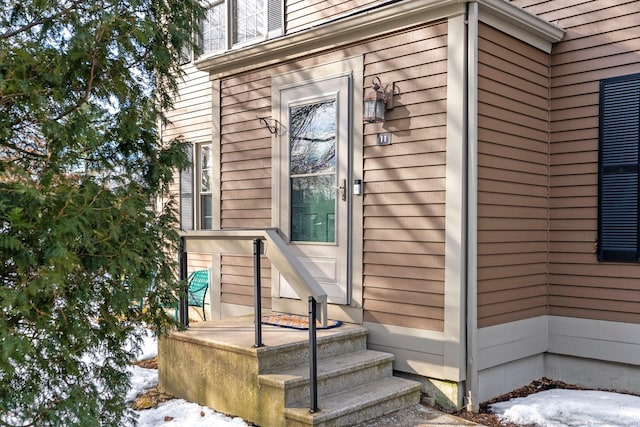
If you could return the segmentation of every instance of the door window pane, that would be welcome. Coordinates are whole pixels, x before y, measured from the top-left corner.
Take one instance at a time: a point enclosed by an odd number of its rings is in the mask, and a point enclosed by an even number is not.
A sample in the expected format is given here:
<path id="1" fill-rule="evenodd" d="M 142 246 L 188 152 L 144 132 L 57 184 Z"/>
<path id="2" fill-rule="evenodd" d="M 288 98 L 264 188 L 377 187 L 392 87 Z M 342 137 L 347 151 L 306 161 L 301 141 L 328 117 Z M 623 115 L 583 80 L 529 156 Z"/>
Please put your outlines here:
<path id="1" fill-rule="evenodd" d="M 320 175 L 316 176 L 297 177 L 291 178 L 291 207 L 292 215 L 291 222 L 292 232 L 291 230 L 292 240 L 300 242 L 335 242 L 335 202 L 334 175 Z"/>
<path id="2" fill-rule="evenodd" d="M 290 108 L 290 154 L 291 228 L 291 240 L 301 242 L 335 242 L 336 180 L 336 101 L 332 100 Z"/>
<path id="3" fill-rule="evenodd" d="M 335 100 L 291 108 L 291 174 L 334 173 L 336 164 L 336 119 Z"/>

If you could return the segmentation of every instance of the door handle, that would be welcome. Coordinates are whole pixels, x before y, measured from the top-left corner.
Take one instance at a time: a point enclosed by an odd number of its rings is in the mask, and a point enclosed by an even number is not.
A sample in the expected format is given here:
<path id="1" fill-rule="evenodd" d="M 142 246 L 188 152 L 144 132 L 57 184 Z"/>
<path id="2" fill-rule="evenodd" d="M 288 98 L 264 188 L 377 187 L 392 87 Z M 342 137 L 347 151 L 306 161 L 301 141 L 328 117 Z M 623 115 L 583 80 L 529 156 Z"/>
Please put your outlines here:
<path id="1" fill-rule="evenodd" d="M 340 197 L 342 201 L 346 201 L 346 179 L 342 179 L 340 182 L 340 186 L 336 187 L 337 186 L 332 186 L 332 188 L 340 191 Z"/>

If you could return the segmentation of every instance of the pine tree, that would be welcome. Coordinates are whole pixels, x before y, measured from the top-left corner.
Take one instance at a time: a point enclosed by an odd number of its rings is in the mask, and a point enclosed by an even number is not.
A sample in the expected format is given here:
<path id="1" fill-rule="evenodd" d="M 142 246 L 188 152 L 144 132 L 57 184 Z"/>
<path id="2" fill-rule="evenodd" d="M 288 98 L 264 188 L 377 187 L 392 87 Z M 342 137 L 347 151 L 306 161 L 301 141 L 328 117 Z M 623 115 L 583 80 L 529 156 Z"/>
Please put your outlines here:
<path id="1" fill-rule="evenodd" d="M 193 49 L 192 40 L 203 12 L 196 0 L 8 0 L 0 12 L 0 426 L 73 426 L 122 425 L 133 417 L 124 400 L 129 383 L 126 367 L 140 341 L 140 323 L 151 325 L 161 333 L 173 322 L 162 307 L 173 304 L 181 286 L 176 276 L 177 235 L 175 202 L 167 193 L 175 171 L 186 166 L 185 142 L 177 140 L 164 145 L 157 136 L 180 76 L 180 61 L 185 50 Z M 149 308 L 142 311 L 134 302 L 146 295 Z"/>

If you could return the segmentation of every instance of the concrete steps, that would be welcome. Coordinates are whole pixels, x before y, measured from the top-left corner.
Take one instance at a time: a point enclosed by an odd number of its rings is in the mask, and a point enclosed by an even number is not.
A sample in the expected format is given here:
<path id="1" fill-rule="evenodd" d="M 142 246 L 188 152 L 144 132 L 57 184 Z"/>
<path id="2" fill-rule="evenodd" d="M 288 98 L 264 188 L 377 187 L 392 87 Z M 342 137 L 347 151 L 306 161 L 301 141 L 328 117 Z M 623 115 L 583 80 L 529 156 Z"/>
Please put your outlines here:
<path id="1" fill-rule="evenodd" d="M 284 426 L 346 426 L 383 415 L 419 402 L 420 384 L 415 382 L 393 377 L 392 363 L 394 358 L 391 354 L 366 349 L 366 329 L 360 328 L 347 334 L 336 334 L 331 339 L 323 340 L 318 344 L 317 391 L 319 411 L 313 414 L 309 413 L 310 403 L 310 389 L 308 355 L 308 343 L 299 343 L 295 357 L 291 351 L 287 351 L 289 362 L 285 368 L 270 373 L 260 374 L 258 378 L 259 389 L 264 399 L 282 405 L 284 416 Z"/>
<path id="2" fill-rule="evenodd" d="M 312 415 L 307 408 L 285 408 L 284 413 L 287 427 L 308 426 L 350 426 L 417 404 L 419 400 L 420 384 L 415 382 L 392 376 L 378 379 L 348 390 L 325 397 L 321 402 L 320 411 Z"/>
<path id="3" fill-rule="evenodd" d="M 338 328 L 318 331 L 317 345 L 318 363 L 318 412 L 309 414 L 309 356 L 307 331 L 294 331 L 265 326 L 262 333 L 265 347 L 255 348 L 251 345 L 252 326 L 244 325 L 239 319 L 199 323 L 185 331 L 173 333 L 159 342 L 160 387 L 173 395 L 208 406 L 225 413 L 239 416 L 262 427 L 281 426 L 349 426 L 419 403 L 421 384 L 394 377 L 392 369 L 393 355 L 366 349 L 367 329 L 356 325 L 344 325 Z"/>
<path id="4" fill-rule="evenodd" d="M 324 397 L 337 393 L 351 387 L 356 387 L 377 378 L 392 376 L 391 364 L 394 358 L 391 354 L 365 350 L 319 360 L 317 371 L 318 398 L 322 401 Z M 270 374 L 260 375 L 258 381 L 261 387 L 272 387 L 274 392 L 284 393 L 284 407 L 305 406 L 309 409 L 309 371 L 308 364 Z"/>

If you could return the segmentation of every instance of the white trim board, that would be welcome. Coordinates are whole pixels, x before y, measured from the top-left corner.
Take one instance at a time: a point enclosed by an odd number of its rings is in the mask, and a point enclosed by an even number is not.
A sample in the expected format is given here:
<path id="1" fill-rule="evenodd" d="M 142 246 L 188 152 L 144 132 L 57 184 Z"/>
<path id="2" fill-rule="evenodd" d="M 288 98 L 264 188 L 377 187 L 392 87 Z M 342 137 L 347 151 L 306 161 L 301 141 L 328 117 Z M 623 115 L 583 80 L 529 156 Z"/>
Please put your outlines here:
<path id="1" fill-rule="evenodd" d="M 555 316 L 540 316 L 478 330 L 478 392 L 477 399 L 481 402 L 507 392 L 544 376 L 586 387 L 636 391 L 640 390 L 640 325 L 606 321 Z"/>
<path id="2" fill-rule="evenodd" d="M 556 316 L 541 316 L 539 317 L 478 329 L 478 370 L 486 369 L 542 353 L 548 353 L 627 364 L 640 365 L 640 324 L 636 324 Z"/>
<path id="3" fill-rule="evenodd" d="M 465 73 L 465 17 L 461 15 L 449 19 L 448 24 L 447 62 L 446 139 L 446 190 L 445 237 L 444 348 L 445 370 L 448 379 L 459 381 L 465 379 L 466 373 L 465 353 L 466 343 L 465 317 L 466 239 L 464 218 L 466 181 L 465 142 L 465 131 L 463 127 L 465 112 L 465 100 L 467 95 L 463 84 Z"/>
<path id="4" fill-rule="evenodd" d="M 422 24 L 463 14 L 466 1 L 454 0 L 406 0 L 401 2 L 394 2 L 353 15 L 314 26 L 308 30 L 299 31 L 243 48 L 203 57 L 198 59 L 194 63 L 199 70 L 206 71 L 219 76 L 245 71 L 297 58 L 330 48 L 334 48 Z M 504 31 L 515 31 L 514 36 L 542 49 L 550 49 L 552 43 L 559 41 L 564 36 L 564 31 L 536 16 L 504 0 L 477 0 L 481 13 L 481 20 L 489 23 Z"/>
<path id="5" fill-rule="evenodd" d="M 554 316 L 549 316 L 549 335 L 548 352 L 553 353 L 636 365 L 640 365 L 640 324 L 635 324 L 597 320 Z"/>
<path id="6" fill-rule="evenodd" d="M 445 354 L 445 342 L 443 333 L 399 326 L 364 322 L 363 326 L 368 330 L 367 345 L 369 349 L 393 353 L 395 356 L 394 369 L 404 372 L 411 373 L 426 377 L 442 379 L 451 381 L 456 379 L 447 377 Z"/>
<path id="7" fill-rule="evenodd" d="M 548 347 L 548 316 L 542 316 L 534 318 L 478 329 L 477 341 L 478 345 L 478 352 L 477 369 L 481 370 L 490 368 L 514 361 L 546 352 Z"/>

